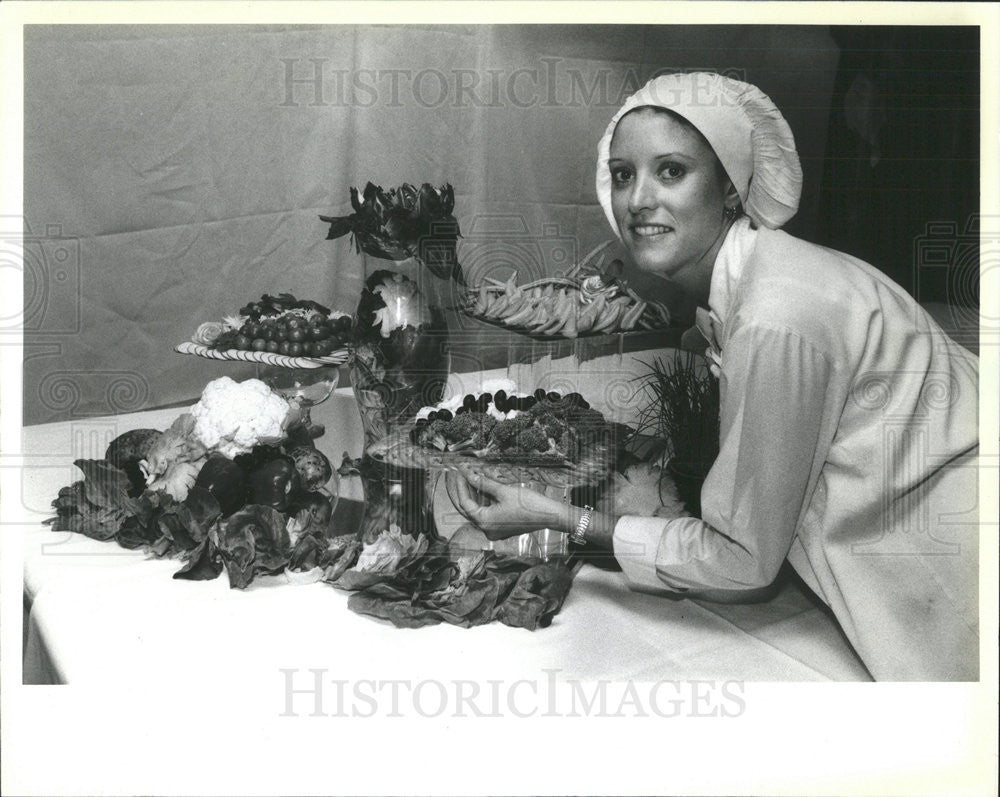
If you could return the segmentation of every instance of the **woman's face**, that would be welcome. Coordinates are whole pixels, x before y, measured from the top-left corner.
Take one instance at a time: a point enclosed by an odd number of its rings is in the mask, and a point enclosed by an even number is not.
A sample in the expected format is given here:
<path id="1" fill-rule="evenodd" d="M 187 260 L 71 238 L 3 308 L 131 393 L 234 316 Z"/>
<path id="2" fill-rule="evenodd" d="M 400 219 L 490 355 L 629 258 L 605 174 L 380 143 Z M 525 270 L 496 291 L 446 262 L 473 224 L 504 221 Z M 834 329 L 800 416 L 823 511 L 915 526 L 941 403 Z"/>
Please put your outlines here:
<path id="1" fill-rule="evenodd" d="M 622 238 L 640 268 L 676 280 L 690 279 L 706 265 L 709 273 L 728 227 L 724 214 L 726 194 L 733 191 L 714 152 L 696 131 L 667 114 L 647 108 L 625 114 L 618 124 L 611 143 L 609 165 L 612 180 L 611 197 L 612 211 Z"/>

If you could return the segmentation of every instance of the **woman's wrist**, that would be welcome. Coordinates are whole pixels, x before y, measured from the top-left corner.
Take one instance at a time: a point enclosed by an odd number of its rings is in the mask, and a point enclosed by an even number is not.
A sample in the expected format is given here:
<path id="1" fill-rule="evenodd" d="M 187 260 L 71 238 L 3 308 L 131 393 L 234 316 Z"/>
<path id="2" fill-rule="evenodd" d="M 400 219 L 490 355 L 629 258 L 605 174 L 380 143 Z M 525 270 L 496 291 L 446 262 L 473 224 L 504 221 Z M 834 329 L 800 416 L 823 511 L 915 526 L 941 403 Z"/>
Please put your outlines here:
<path id="1" fill-rule="evenodd" d="M 612 550 L 614 529 L 619 517 L 612 514 L 590 510 L 589 522 L 583 536 L 586 543 Z M 569 506 L 564 514 L 565 522 L 560 530 L 564 533 L 571 534 L 577 529 L 588 510 L 574 506 Z"/>

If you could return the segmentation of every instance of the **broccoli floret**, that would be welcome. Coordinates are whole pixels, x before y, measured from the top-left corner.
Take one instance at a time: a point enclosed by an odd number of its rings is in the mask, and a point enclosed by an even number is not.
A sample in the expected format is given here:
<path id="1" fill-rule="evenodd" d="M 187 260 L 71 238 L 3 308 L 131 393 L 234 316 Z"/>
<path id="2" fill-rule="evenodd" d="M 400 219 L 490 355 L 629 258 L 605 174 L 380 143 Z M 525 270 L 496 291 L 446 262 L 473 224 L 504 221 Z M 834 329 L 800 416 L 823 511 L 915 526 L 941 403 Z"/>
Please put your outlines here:
<path id="1" fill-rule="evenodd" d="M 538 426 L 530 426 L 520 432 L 516 440 L 516 446 L 524 452 L 545 451 L 549 449 L 549 438 L 544 429 Z"/>
<path id="2" fill-rule="evenodd" d="M 443 450 L 446 442 L 445 433 L 451 421 L 435 420 L 421 427 L 417 441 L 418 445 L 429 447 L 434 447 Z"/>
<path id="3" fill-rule="evenodd" d="M 463 413 L 447 422 L 447 426 L 443 431 L 445 438 L 450 442 L 460 442 L 472 439 L 479 436 L 485 439 L 497 421 L 491 416 L 480 413 Z"/>
<path id="4" fill-rule="evenodd" d="M 518 435 L 525 429 L 532 425 L 531 417 L 527 413 L 497 422 L 493 428 L 490 436 L 492 444 L 501 449 L 505 449 L 517 445 Z"/>

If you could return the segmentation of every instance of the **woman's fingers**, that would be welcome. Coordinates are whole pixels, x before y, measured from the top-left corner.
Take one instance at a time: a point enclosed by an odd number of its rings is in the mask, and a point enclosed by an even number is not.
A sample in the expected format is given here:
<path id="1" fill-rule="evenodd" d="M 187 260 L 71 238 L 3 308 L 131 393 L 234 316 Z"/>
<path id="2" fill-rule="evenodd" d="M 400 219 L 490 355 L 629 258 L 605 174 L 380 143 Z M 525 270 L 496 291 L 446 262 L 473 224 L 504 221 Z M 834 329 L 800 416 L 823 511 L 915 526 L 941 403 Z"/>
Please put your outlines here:
<path id="1" fill-rule="evenodd" d="M 463 473 L 466 483 L 471 486 L 479 492 L 485 494 L 491 498 L 498 499 L 502 492 L 509 486 L 492 479 L 480 473 L 469 475 Z"/>
<path id="2" fill-rule="evenodd" d="M 446 476 L 446 486 L 453 505 L 468 519 L 475 521 L 477 513 L 482 507 L 472 494 L 468 481 L 464 475 L 456 471 L 447 471 Z"/>

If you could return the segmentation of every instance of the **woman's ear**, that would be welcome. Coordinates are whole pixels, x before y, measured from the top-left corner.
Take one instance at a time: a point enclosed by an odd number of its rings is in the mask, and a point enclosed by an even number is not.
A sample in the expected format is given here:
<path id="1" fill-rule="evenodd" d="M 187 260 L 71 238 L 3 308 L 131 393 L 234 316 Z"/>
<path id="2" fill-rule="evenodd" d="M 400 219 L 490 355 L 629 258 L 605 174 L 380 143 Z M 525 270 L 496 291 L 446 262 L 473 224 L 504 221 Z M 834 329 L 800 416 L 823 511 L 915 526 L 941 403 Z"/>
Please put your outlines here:
<path id="1" fill-rule="evenodd" d="M 741 204 L 739 194 L 732 182 L 730 182 L 727 177 L 724 202 L 727 208 L 738 209 Z"/>

